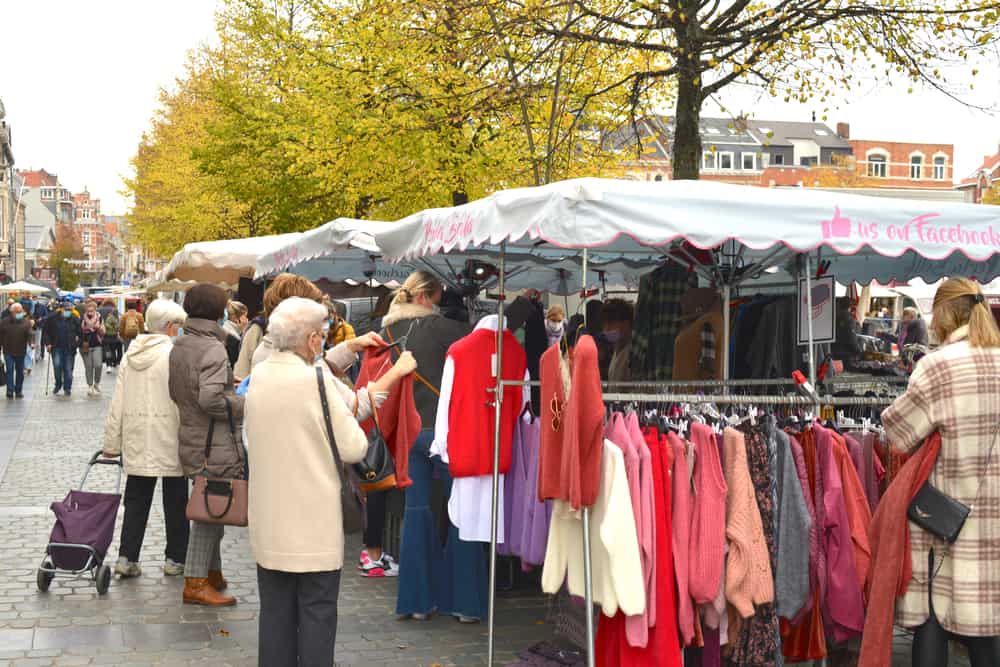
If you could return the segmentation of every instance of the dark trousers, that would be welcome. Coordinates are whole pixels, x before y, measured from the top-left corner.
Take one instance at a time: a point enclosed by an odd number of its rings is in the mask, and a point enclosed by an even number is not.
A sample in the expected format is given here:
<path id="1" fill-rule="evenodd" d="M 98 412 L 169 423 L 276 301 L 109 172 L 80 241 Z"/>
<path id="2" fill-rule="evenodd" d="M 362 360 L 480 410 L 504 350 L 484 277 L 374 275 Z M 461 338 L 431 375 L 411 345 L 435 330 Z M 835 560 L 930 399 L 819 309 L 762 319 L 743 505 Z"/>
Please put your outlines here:
<path id="1" fill-rule="evenodd" d="M 258 663 L 260 667 L 329 667 L 334 664 L 334 659 L 337 625 L 337 605 L 341 574 L 341 570 L 304 573 L 293 573 L 266 569 L 258 565 L 257 573 L 260 602 L 259 621 L 259 652 Z"/>
<path id="2" fill-rule="evenodd" d="M 912 648 L 912 667 L 949 667 L 949 641 L 955 641 L 964 644 L 968 650 L 971 667 L 997 667 L 1000 663 L 1000 637 L 975 637 L 959 635 L 947 631 L 940 623 L 935 613 L 932 594 L 933 584 L 929 587 L 929 619 L 915 630 Z M 936 572 L 933 548 L 928 555 L 928 572 Z"/>
<path id="3" fill-rule="evenodd" d="M 75 364 L 76 350 L 72 349 L 52 348 L 52 360 L 53 371 L 55 378 L 55 392 L 65 389 L 68 393 L 72 389 L 73 375 Z"/>
<path id="4" fill-rule="evenodd" d="M 119 554 L 130 562 L 138 562 L 154 494 L 157 478 L 152 477 L 129 475 L 125 486 L 124 501 L 125 506 Z M 188 486 L 187 479 L 183 477 L 162 477 L 163 508 L 166 527 L 166 542 L 165 557 L 177 563 L 184 563 L 189 539 L 189 523 L 186 517 L 186 508 L 188 497 Z"/>
<path id="5" fill-rule="evenodd" d="M 6 370 L 6 381 L 7 395 L 11 396 L 15 394 L 21 395 L 24 381 L 25 359 L 25 355 L 12 355 L 4 353 L 4 359 Z"/>
<path id="6" fill-rule="evenodd" d="M 118 367 L 121 361 L 123 352 L 123 345 L 121 339 L 116 336 L 110 336 L 105 338 L 103 343 L 104 351 L 104 358 L 105 364 L 109 367 Z"/>
<path id="7" fill-rule="evenodd" d="M 387 491 L 369 492 L 366 498 L 366 519 L 364 533 L 364 546 L 369 547 L 383 548 L 387 506 Z"/>

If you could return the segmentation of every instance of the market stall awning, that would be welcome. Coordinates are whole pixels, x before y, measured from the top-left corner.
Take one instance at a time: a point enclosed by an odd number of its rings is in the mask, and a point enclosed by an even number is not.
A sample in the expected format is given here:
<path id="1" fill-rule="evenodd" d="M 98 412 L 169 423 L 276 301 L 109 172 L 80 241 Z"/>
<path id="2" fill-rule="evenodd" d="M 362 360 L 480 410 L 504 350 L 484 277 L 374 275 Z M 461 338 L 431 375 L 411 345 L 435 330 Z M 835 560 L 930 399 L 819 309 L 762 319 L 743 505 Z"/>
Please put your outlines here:
<path id="1" fill-rule="evenodd" d="M 410 262 L 394 263 L 383 260 L 374 235 L 388 230 L 398 223 L 340 218 L 304 233 L 299 237 L 261 256 L 257 262 L 256 279 L 262 279 L 283 271 L 289 271 L 314 281 L 325 280 L 336 282 L 369 280 L 375 284 L 401 284 L 411 272 L 417 269 L 430 270 L 448 281 L 455 281 L 467 260 L 497 262 L 496 250 L 486 249 L 470 249 L 459 257 L 417 258 Z M 581 286 L 582 263 L 577 252 L 554 248 L 521 248 L 507 253 L 510 263 L 519 267 L 508 276 L 508 287 L 515 289 L 531 287 L 561 295 L 575 293 Z M 637 284 L 639 274 L 655 265 L 649 262 L 629 261 L 608 254 L 591 258 L 588 283 L 595 286 L 602 281 L 613 286 L 631 286 Z"/>
<path id="2" fill-rule="evenodd" d="M 354 251 L 343 255 L 345 260 L 353 259 L 359 264 L 370 256 L 378 255 L 380 251 L 375 243 L 374 234 L 379 231 L 385 231 L 392 223 L 344 218 L 339 218 L 308 231 L 265 253 L 257 259 L 255 277 L 258 279 L 273 275 L 313 260 L 326 258 L 339 251 Z M 363 277 L 361 273 L 352 273 L 345 270 L 342 279 Z M 337 280 L 336 276 L 325 276 L 331 280 Z"/>
<path id="3" fill-rule="evenodd" d="M 22 281 L 15 282 L 0 286 L 0 293 L 10 294 L 14 293 L 43 294 L 53 292 L 50 288 L 45 287 Z"/>
<path id="4" fill-rule="evenodd" d="M 1000 275 L 1000 207 L 872 197 L 820 190 L 759 188 L 703 181 L 650 182 L 586 178 L 559 182 L 540 187 L 506 190 L 459 207 L 426 210 L 410 216 L 376 234 L 376 241 L 386 260 L 399 261 L 471 248 L 494 248 L 504 241 L 511 253 L 545 246 L 567 249 L 589 248 L 622 260 L 666 253 L 674 242 L 683 241 L 698 249 L 715 248 L 728 241 L 737 241 L 743 262 L 773 257 L 777 251 L 802 252 L 823 249 L 823 258 L 835 258 L 837 280 L 863 282 L 919 277 L 930 282 L 950 274 L 973 276 L 984 282 Z"/>
<path id="5" fill-rule="evenodd" d="M 300 237 L 299 233 L 218 241 L 189 243 L 174 256 L 164 272 L 165 280 L 195 281 L 229 285 L 238 285 L 240 278 L 252 278 L 256 271 L 258 259 L 263 255 Z"/>

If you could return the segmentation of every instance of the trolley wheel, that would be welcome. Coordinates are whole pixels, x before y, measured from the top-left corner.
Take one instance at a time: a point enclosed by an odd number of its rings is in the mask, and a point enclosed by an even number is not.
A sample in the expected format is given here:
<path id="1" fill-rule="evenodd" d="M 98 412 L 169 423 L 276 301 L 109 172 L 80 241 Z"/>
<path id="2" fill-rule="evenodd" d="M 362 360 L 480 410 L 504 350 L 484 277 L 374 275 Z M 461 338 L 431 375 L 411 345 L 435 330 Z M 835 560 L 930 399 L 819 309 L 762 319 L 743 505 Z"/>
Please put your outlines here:
<path id="1" fill-rule="evenodd" d="M 95 578 L 97 592 L 101 595 L 105 594 L 109 588 L 112 576 L 112 572 L 110 567 L 106 565 L 101 565 L 97 570 Z"/>
<path id="2" fill-rule="evenodd" d="M 46 572 L 41 569 L 37 571 L 36 581 L 39 592 L 47 592 L 54 577 L 54 573 Z M 51 568 L 52 566 L 51 562 L 46 560 L 43 564 L 43 567 L 47 568 Z"/>

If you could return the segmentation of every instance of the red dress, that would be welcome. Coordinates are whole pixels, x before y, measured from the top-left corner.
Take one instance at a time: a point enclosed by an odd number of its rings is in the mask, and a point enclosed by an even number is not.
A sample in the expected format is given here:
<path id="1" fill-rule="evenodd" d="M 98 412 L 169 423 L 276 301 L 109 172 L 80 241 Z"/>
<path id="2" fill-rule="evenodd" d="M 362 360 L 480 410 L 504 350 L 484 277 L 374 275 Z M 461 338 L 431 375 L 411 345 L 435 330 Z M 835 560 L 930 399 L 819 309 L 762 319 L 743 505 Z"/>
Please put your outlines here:
<path id="1" fill-rule="evenodd" d="M 613 617 L 600 616 L 595 648 L 596 664 L 602 667 L 683 667 L 678 628 L 676 587 L 673 561 L 672 546 L 671 470 L 673 459 L 667 439 L 654 428 L 646 428 L 643 433 L 651 454 L 654 480 L 656 565 L 656 625 L 650 629 L 646 648 L 634 648 L 627 643 L 625 629 L 625 616 L 620 612 Z"/>

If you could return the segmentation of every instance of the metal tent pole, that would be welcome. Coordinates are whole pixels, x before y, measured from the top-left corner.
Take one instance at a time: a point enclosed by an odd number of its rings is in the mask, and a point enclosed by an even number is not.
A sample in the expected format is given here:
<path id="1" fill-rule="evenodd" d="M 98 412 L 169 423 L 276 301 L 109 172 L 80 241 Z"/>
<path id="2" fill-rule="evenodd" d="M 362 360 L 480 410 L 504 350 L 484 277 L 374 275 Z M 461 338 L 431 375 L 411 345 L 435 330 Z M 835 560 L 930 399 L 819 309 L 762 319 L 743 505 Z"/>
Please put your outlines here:
<path id="1" fill-rule="evenodd" d="M 723 286 L 723 315 L 724 325 L 723 346 L 723 380 L 729 380 L 730 376 L 730 315 L 731 287 L 728 281 Z"/>
<path id="2" fill-rule="evenodd" d="M 491 527 L 490 536 L 488 606 L 488 645 L 487 666 L 492 667 L 494 663 L 495 623 L 496 554 L 498 525 L 499 497 L 499 469 L 502 419 L 503 381 L 502 373 L 505 293 L 505 253 L 506 245 L 504 241 L 500 246 L 497 306 L 498 320 L 495 365 L 492 370 L 496 381 L 493 400 L 493 406 L 495 411 L 492 480 Z"/>
<path id="3" fill-rule="evenodd" d="M 815 389 L 816 385 L 816 376 L 814 342 L 813 317 L 812 309 L 813 305 L 811 287 L 812 289 L 812 272 L 810 256 L 808 252 L 804 254 L 805 261 L 806 287 L 807 329 L 809 372 L 809 377 L 810 383 Z"/>
<path id="4" fill-rule="evenodd" d="M 583 546 L 585 589 L 585 610 L 587 667 L 595 667 L 595 657 L 594 652 L 595 634 L 593 613 L 592 568 L 590 541 L 590 507 L 583 507 L 582 512 Z M 588 249 L 584 248 L 582 259 L 583 268 L 582 289 L 585 295 L 588 286 L 587 273 L 588 273 L 589 253 Z"/>

